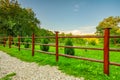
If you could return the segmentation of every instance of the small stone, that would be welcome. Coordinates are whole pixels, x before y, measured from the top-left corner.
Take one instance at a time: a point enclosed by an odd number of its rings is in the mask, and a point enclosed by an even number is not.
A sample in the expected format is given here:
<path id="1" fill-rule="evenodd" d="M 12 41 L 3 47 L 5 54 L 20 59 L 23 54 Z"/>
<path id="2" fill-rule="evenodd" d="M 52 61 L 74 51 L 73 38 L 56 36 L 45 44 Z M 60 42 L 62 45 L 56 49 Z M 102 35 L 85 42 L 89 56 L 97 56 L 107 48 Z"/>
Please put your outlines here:
<path id="1" fill-rule="evenodd" d="M 60 70 L 59 71 L 57 66 L 54 66 L 52 67 L 48 65 L 44 66 L 39 66 L 35 63 L 30 63 L 22 61 L 14 57 L 12 57 L 5 53 L 1 51 L 0 52 L 0 78 L 5 76 L 6 74 L 14 72 L 15 73 L 17 74 L 11 78 L 13 79 L 11 80 L 84 80 L 84 78 L 83 77 L 79 78 L 76 78 L 72 76 L 69 76 L 64 73 L 63 74 Z"/>

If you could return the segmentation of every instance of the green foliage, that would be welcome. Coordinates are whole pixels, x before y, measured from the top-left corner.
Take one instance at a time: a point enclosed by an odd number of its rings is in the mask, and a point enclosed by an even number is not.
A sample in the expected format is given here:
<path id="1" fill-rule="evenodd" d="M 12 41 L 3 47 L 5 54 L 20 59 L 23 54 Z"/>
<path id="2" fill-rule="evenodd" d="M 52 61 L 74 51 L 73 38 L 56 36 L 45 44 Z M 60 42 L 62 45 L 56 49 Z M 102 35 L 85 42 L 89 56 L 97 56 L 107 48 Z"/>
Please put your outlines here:
<path id="1" fill-rule="evenodd" d="M 66 48 L 66 47 L 64 49 L 64 53 L 70 55 L 74 55 L 75 53 L 74 48 Z M 69 39 L 67 39 L 65 43 L 65 46 L 72 46 L 73 46 L 73 44 L 71 40 Z"/>
<path id="2" fill-rule="evenodd" d="M 7 35 L 0 33 L 0 44 L 3 44 L 4 37 Z"/>
<path id="3" fill-rule="evenodd" d="M 44 45 L 40 45 L 40 49 L 43 51 L 48 51 L 49 50 L 49 46 L 43 44 L 48 44 L 49 42 L 49 40 L 47 39 L 43 39 L 41 43 Z"/>
<path id="4" fill-rule="evenodd" d="M 9 40 L 7 40 L 6 43 L 6 45 L 9 45 Z"/>
<path id="5" fill-rule="evenodd" d="M 93 39 L 89 44 L 93 45 L 94 46 L 97 44 Z"/>
<path id="6" fill-rule="evenodd" d="M 75 38 L 74 41 L 74 43 L 82 45 L 83 45 L 87 42 L 83 39 L 81 38 Z"/>
<path id="7" fill-rule="evenodd" d="M 95 40 L 92 40 L 88 43 L 91 45 L 95 46 L 97 44 Z"/>
<path id="8" fill-rule="evenodd" d="M 119 34 L 120 27 L 118 26 L 120 22 L 120 17 L 118 16 L 115 17 L 111 16 L 107 18 L 106 17 L 103 21 L 102 20 L 96 28 L 97 29 L 96 33 L 100 35 L 101 34 L 103 34 L 103 28 L 111 28 L 110 33 L 111 34 L 115 34 L 113 35 L 118 34 Z"/>
<path id="9" fill-rule="evenodd" d="M 120 39 L 118 38 L 113 39 L 115 38 L 111 38 L 110 41 L 111 44 L 120 44 Z"/>
<path id="10" fill-rule="evenodd" d="M 35 14 L 32 9 L 28 8 L 22 8 L 18 2 L 18 0 L 0 0 L 0 32 L 2 32 L 8 35 L 15 35 L 13 36 L 21 35 L 23 36 L 30 35 L 34 32 L 37 32 L 39 28 L 38 27 L 40 26 L 37 26 L 41 23 L 40 22 L 35 16 Z"/>
<path id="11" fill-rule="evenodd" d="M 60 38 L 59 41 L 60 43 L 64 43 L 65 39 L 66 38 Z M 65 33 L 63 31 L 60 35 L 59 33 L 59 36 L 65 36 Z"/>
<path id="12" fill-rule="evenodd" d="M 9 73 L 11 74 L 7 74 L 5 77 L 1 78 L 0 79 L 1 80 L 12 80 L 11 76 L 12 77 L 16 75 L 16 73 Z"/>
<path id="13" fill-rule="evenodd" d="M 40 36 L 53 36 L 55 34 L 53 32 L 43 28 L 40 28 Z"/>
<path id="14" fill-rule="evenodd" d="M 91 45 L 96 46 L 94 45 L 98 45 L 100 41 L 99 40 L 98 38 L 87 38 L 83 39 L 86 41 L 86 46 L 88 46 L 88 44 Z"/>
<path id="15" fill-rule="evenodd" d="M 17 46 L 18 46 L 18 37 L 16 37 L 12 40 L 14 40 L 14 45 Z"/>
<path id="16" fill-rule="evenodd" d="M 24 47 L 26 48 L 30 48 L 31 39 L 27 38 L 23 41 L 25 42 Z"/>
<path id="17" fill-rule="evenodd" d="M 46 36 L 50 35 L 48 36 L 54 35 L 53 32 L 45 29 L 40 28 L 40 21 L 37 19 L 35 14 L 31 8 L 22 8 L 20 4 L 19 5 L 18 0 L 0 0 L 0 33 L 8 35 L 16 36 L 18 35 L 23 36 L 27 36 L 25 35 L 31 36 L 33 32 L 36 36 L 45 36 L 48 35 Z M 23 40 L 24 39 L 20 40 L 23 41 Z"/>
<path id="18" fill-rule="evenodd" d="M 0 38 L 0 44 L 4 44 L 3 43 L 4 38 Z"/>

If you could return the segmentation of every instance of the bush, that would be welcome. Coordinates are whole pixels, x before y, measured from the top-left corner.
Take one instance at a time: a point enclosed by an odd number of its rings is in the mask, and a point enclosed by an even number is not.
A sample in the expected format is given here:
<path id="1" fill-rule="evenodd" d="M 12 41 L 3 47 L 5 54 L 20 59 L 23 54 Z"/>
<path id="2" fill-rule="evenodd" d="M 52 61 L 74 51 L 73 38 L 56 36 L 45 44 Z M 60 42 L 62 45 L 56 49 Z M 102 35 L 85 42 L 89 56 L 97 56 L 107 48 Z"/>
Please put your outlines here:
<path id="1" fill-rule="evenodd" d="M 88 43 L 91 45 L 95 46 L 97 44 L 95 40 L 92 40 Z"/>
<path id="2" fill-rule="evenodd" d="M 25 42 L 24 46 L 25 48 L 29 48 L 30 46 L 30 44 L 28 44 L 32 41 L 30 40 L 32 39 L 26 38 L 24 42 Z"/>
<path id="3" fill-rule="evenodd" d="M 64 48 L 64 53 L 70 55 L 74 55 L 75 53 L 74 48 Z M 71 40 L 69 39 L 67 39 L 66 43 L 65 41 L 65 46 L 73 46 L 73 44 Z"/>
<path id="4" fill-rule="evenodd" d="M 41 45 L 40 48 L 42 51 L 48 51 L 49 50 L 49 46 L 43 45 Z M 48 44 L 49 42 L 49 40 L 48 39 L 44 39 L 40 42 L 43 44 Z"/>
<path id="5" fill-rule="evenodd" d="M 87 41 L 89 45 L 93 45 L 94 46 L 98 44 L 99 44 L 99 39 L 95 38 L 86 38 L 85 41 L 86 39 L 86 43 Z"/>

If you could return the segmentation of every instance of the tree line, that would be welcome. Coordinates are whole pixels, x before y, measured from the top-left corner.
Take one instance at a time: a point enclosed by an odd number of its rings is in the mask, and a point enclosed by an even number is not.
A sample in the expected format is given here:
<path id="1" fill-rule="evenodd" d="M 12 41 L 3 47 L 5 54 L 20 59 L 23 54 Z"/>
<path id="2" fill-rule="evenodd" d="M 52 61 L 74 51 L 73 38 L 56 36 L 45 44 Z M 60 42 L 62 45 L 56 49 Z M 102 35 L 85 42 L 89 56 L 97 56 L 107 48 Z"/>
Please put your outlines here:
<path id="1" fill-rule="evenodd" d="M 22 8 L 20 4 L 19 4 L 17 0 L 0 0 L 0 32 L 1 34 L 5 34 L 15 36 L 19 35 L 23 36 L 27 36 L 27 35 L 29 36 L 33 34 L 31 33 L 36 33 L 34 34 L 38 36 L 48 34 L 50 34 L 48 33 L 53 34 L 52 32 L 45 29 L 41 29 L 40 26 L 40 21 L 37 19 L 35 14 L 31 8 Z M 40 33 L 41 31 L 41 35 Z"/>

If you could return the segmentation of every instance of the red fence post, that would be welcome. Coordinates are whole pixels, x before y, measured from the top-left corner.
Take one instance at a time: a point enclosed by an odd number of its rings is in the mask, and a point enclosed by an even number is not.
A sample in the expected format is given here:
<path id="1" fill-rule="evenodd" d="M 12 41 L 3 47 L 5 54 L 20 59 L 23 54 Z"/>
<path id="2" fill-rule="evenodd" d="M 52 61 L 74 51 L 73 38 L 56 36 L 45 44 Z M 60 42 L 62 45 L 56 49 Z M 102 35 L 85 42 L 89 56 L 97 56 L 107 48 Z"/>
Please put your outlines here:
<path id="1" fill-rule="evenodd" d="M 34 48 L 35 36 L 33 32 L 32 37 L 32 56 L 34 56 Z"/>
<path id="2" fill-rule="evenodd" d="M 59 58 L 58 51 L 58 33 L 60 32 L 56 31 L 55 30 L 56 36 L 55 35 L 56 43 L 56 61 L 57 63 Z"/>
<path id="3" fill-rule="evenodd" d="M 11 36 L 9 36 L 9 48 L 11 48 Z"/>
<path id="4" fill-rule="evenodd" d="M 109 75 L 109 44 L 110 32 L 110 28 L 105 28 L 104 37 L 104 74 Z"/>
<path id="5" fill-rule="evenodd" d="M 18 36 L 18 49 L 20 52 L 20 36 Z"/>

